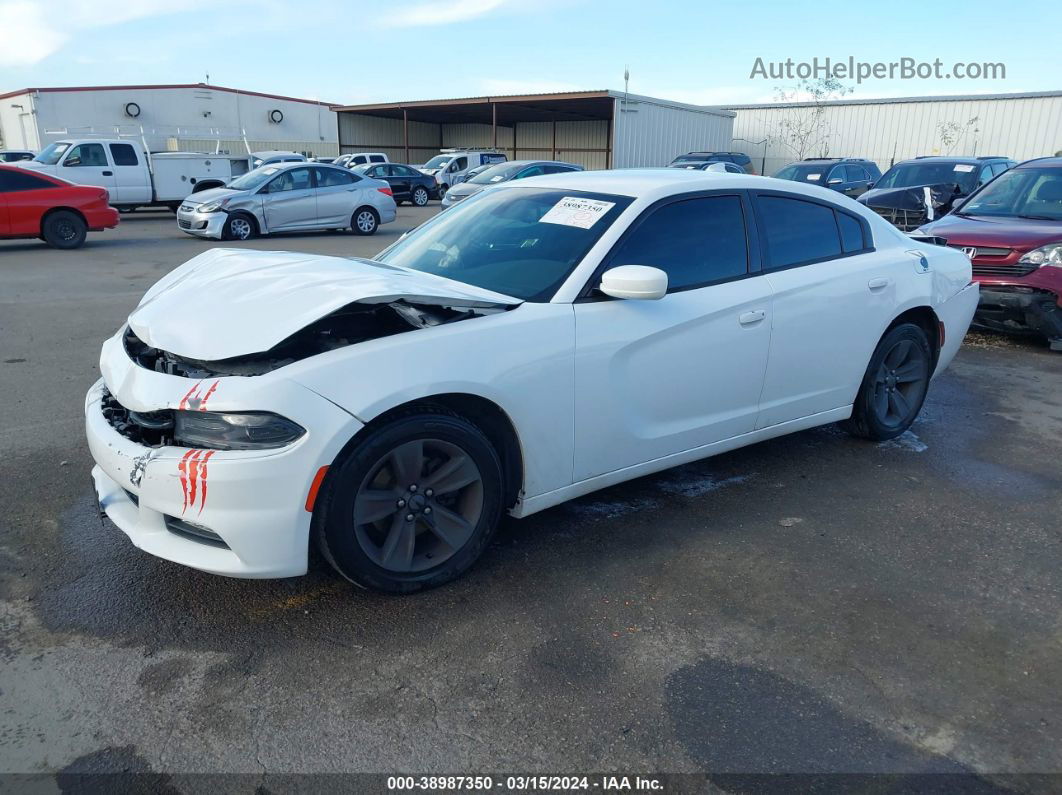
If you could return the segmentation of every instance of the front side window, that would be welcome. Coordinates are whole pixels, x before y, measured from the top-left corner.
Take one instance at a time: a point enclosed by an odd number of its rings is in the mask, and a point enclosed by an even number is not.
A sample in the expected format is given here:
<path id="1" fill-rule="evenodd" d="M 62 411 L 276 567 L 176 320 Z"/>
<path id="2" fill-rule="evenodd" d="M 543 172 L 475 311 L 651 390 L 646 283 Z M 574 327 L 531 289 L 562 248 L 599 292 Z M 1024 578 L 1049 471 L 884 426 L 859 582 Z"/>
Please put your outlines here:
<path id="1" fill-rule="evenodd" d="M 713 196 L 679 201 L 651 210 L 649 216 L 640 221 L 628 237 L 622 241 L 610 261 L 612 265 L 645 265 L 658 268 L 668 273 L 668 290 L 673 291 L 713 283 L 745 275 L 748 270 L 747 244 L 741 199 L 737 196 Z"/>
<path id="2" fill-rule="evenodd" d="M 830 207 L 800 199 L 761 195 L 756 198 L 767 246 L 766 257 L 768 269 L 777 269 L 838 256 L 842 253 L 839 231 L 834 212 Z"/>
<path id="3" fill-rule="evenodd" d="M 313 187 L 312 186 L 309 168 L 295 168 L 283 172 L 274 179 L 269 185 L 269 192 L 274 193 L 306 189 Z"/>
<path id="4" fill-rule="evenodd" d="M 532 302 L 547 302 L 600 237 L 632 200 L 629 196 L 515 186 L 478 193 L 418 227 L 375 258 L 382 263 L 437 275 Z"/>
<path id="5" fill-rule="evenodd" d="M 108 165 L 103 145 L 96 143 L 79 144 L 73 148 L 66 158 L 63 165 L 67 167 L 104 167 Z"/>

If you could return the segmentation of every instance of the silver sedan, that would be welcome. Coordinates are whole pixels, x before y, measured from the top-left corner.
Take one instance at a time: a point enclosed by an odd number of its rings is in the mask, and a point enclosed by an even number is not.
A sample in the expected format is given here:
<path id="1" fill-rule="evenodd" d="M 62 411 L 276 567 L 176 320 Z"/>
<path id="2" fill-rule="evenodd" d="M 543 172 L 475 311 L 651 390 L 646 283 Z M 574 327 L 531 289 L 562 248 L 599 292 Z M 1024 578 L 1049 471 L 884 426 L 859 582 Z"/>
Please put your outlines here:
<path id="1" fill-rule="evenodd" d="M 228 240 L 246 240 L 256 236 L 281 232 L 350 229 L 358 235 L 373 235 L 380 224 L 395 221 L 396 206 L 387 182 L 364 177 L 343 168 L 325 164 L 295 163 L 270 164 L 255 169 L 229 183 L 228 187 L 211 189 L 192 194 L 183 201 L 176 214 L 180 230 L 199 237 Z"/>

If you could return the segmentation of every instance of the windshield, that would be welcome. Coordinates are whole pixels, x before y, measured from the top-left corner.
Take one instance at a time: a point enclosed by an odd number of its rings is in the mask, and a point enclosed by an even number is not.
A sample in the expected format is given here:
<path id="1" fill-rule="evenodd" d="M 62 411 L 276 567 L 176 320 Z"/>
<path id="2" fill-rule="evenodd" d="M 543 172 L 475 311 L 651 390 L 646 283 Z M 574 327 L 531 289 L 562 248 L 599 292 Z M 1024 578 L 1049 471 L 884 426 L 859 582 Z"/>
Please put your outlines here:
<path id="1" fill-rule="evenodd" d="M 272 165 L 267 165 L 248 172 L 230 182 L 226 187 L 238 190 L 251 190 L 260 186 L 281 170 L 278 166 Z"/>
<path id="2" fill-rule="evenodd" d="M 896 165 L 889 169 L 875 184 L 874 188 L 899 188 L 943 184 L 955 184 L 959 186 L 962 193 L 968 193 L 976 186 L 977 166 L 971 164 L 943 162 L 910 162 Z"/>
<path id="3" fill-rule="evenodd" d="M 630 197 L 585 192 L 512 186 L 479 193 L 434 218 L 385 250 L 376 258 L 379 262 L 441 276 L 531 302 L 547 302 L 597 240 L 631 202 Z"/>
<path id="4" fill-rule="evenodd" d="M 51 144 L 43 150 L 33 159 L 37 162 L 48 165 L 53 165 L 57 163 L 66 151 L 70 148 L 71 144 L 67 142 L 56 142 Z"/>
<path id="5" fill-rule="evenodd" d="M 492 184 L 510 179 L 521 167 L 506 163 L 487 168 L 472 178 L 465 181 L 471 184 Z"/>
<path id="6" fill-rule="evenodd" d="M 452 155 L 437 155 L 425 163 L 424 168 L 440 168 L 452 159 Z"/>
<path id="7" fill-rule="evenodd" d="M 1062 168 L 1020 168 L 1007 171 L 987 185 L 962 206 L 958 214 L 964 215 L 1015 217 L 1062 221 Z"/>
<path id="8" fill-rule="evenodd" d="M 802 164 L 796 164 L 787 166 L 774 174 L 775 178 L 793 181 L 806 181 L 815 184 L 821 184 L 824 180 L 826 174 L 832 166 L 832 163 L 819 163 L 814 165 Z"/>

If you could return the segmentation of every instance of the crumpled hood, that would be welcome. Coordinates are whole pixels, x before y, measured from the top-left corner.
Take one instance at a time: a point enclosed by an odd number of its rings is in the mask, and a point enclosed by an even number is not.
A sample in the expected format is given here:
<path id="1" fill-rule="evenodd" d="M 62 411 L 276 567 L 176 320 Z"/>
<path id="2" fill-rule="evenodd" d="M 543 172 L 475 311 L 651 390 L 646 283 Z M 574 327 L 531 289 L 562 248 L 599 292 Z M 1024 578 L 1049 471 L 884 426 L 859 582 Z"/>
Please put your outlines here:
<path id="1" fill-rule="evenodd" d="M 225 187 L 209 189 L 192 194 L 186 198 L 183 202 L 185 204 L 196 206 L 218 200 L 245 193 L 246 192 Z"/>
<path id="2" fill-rule="evenodd" d="M 922 227 L 928 234 L 946 238 L 950 244 L 960 246 L 967 245 L 1016 249 L 1022 251 L 1027 251 L 1062 240 L 1062 221 L 1043 221 L 1010 217 L 974 216 L 961 216 L 950 214 Z"/>
<path id="3" fill-rule="evenodd" d="M 856 199 L 867 206 L 909 210 L 920 210 L 925 208 L 925 192 L 928 187 L 935 212 L 938 216 L 949 209 L 953 201 L 959 194 L 955 193 L 956 185 L 952 183 L 908 187 L 889 189 L 870 189 Z"/>
<path id="4" fill-rule="evenodd" d="M 128 319 L 132 330 L 145 344 L 186 358 L 213 361 L 264 352 L 311 323 L 351 303 L 388 303 L 396 300 L 437 306 L 479 308 L 513 306 L 522 302 L 518 299 L 433 275 L 393 267 L 368 260 L 282 252 L 216 248 L 200 254 L 174 270 L 150 288 Z"/>

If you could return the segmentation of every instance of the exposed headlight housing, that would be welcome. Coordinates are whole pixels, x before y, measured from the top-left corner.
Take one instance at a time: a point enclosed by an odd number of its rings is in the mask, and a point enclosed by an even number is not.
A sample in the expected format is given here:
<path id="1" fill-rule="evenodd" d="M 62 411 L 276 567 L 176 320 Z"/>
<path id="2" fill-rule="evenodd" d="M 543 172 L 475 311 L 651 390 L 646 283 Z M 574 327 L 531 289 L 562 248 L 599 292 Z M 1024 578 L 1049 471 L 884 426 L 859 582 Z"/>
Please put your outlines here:
<path id="1" fill-rule="evenodd" d="M 189 447 L 225 450 L 248 450 L 278 448 L 292 443 L 306 433 L 301 426 L 279 415 L 267 412 L 226 412 L 176 411 L 173 436 L 177 444 Z"/>
<path id="2" fill-rule="evenodd" d="M 217 200 L 201 205 L 200 206 L 197 211 L 203 213 L 213 213 L 222 209 L 225 204 L 225 200 Z"/>
<path id="3" fill-rule="evenodd" d="M 1040 266 L 1045 266 L 1062 267 L 1062 242 L 1049 244 L 1036 249 L 1025 254 L 1019 259 L 1019 263 Z"/>

